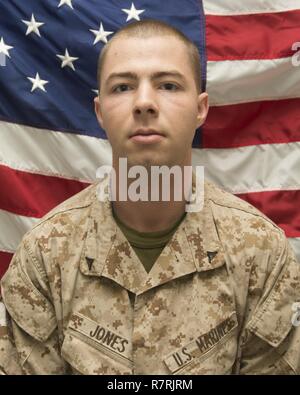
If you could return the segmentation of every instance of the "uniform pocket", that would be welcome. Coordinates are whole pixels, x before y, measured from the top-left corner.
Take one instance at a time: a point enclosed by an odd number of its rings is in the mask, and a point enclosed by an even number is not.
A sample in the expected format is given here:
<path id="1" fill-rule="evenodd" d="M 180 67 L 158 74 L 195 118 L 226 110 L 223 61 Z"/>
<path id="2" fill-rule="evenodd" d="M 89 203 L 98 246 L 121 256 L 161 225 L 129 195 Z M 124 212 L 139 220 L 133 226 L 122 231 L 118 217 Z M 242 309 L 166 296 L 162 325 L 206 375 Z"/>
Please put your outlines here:
<path id="1" fill-rule="evenodd" d="M 78 313 L 71 316 L 62 347 L 62 356 L 78 373 L 89 375 L 121 375 L 132 374 L 133 366 L 130 356 L 131 352 L 129 341 L 120 335 L 98 323 Z"/>
<path id="2" fill-rule="evenodd" d="M 181 374 L 230 374 L 236 358 L 237 347 L 236 336 L 237 338 L 238 325 L 236 313 L 235 312 L 208 332 L 200 335 L 192 341 L 181 348 L 176 350 L 165 358 L 164 362 L 172 374 L 176 375 Z"/>
<path id="3" fill-rule="evenodd" d="M 294 259 L 290 259 L 285 265 L 266 298 L 259 304 L 252 317 L 245 329 L 246 336 L 243 344 L 245 359 L 249 358 L 249 353 L 251 356 L 251 363 L 260 374 L 266 373 L 267 374 L 299 374 L 300 366 L 299 352 L 300 340 L 300 327 L 294 326 L 294 312 L 293 307 L 300 299 L 300 275 L 299 264 Z M 256 357 L 252 355 L 249 350 L 252 343 L 252 350 L 257 342 L 258 345 L 260 340 L 261 344 L 260 348 L 267 350 L 268 354 L 273 356 L 268 359 L 265 354 L 265 360 L 258 352 Z M 270 360 L 271 369 L 262 361 Z"/>
<path id="4" fill-rule="evenodd" d="M 7 310 L 13 319 L 24 331 L 35 339 L 41 342 L 45 342 L 54 331 L 57 325 L 54 307 L 46 297 L 36 288 L 29 277 L 22 271 L 17 258 L 15 258 L 2 280 L 1 283 L 2 296 Z"/>

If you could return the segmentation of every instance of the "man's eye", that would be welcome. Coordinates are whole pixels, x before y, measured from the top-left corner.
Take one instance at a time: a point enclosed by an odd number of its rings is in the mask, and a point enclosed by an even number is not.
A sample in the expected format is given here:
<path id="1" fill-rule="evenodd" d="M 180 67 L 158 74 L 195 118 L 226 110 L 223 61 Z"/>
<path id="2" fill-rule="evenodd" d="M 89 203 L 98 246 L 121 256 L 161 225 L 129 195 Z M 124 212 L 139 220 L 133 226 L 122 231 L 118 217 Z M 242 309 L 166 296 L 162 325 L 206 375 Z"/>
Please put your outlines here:
<path id="1" fill-rule="evenodd" d="M 125 84 L 120 84 L 113 88 L 113 92 L 120 93 L 120 92 L 124 92 L 130 89 L 129 85 Z"/>
<path id="2" fill-rule="evenodd" d="M 168 90 L 175 91 L 179 89 L 179 88 L 176 84 L 172 83 L 165 83 L 160 86 L 165 90 Z"/>

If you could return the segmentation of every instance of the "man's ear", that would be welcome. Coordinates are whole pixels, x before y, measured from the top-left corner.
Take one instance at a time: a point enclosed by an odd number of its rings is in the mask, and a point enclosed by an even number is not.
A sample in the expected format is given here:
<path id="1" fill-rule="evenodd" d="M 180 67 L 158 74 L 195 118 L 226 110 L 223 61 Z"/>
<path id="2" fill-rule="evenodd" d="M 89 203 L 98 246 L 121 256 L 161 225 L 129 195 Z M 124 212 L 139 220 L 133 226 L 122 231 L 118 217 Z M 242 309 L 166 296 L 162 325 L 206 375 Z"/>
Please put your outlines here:
<path id="1" fill-rule="evenodd" d="M 208 95 L 206 92 L 202 92 L 204 93 L 199 94 L 198 99 L 198 107 L 197 124 L 197 128 L 198 128 L 205 122 L 208 112 L 209 106 Z"/>
<path id="2" fill-rule="evenodd" d="M 101 103 L 98 95 L 94 99 L 94 108 L 96 116 L 100 125 L 102 129 L 104 129 L 103 124 L 103 119 L 102 114 Z"/>

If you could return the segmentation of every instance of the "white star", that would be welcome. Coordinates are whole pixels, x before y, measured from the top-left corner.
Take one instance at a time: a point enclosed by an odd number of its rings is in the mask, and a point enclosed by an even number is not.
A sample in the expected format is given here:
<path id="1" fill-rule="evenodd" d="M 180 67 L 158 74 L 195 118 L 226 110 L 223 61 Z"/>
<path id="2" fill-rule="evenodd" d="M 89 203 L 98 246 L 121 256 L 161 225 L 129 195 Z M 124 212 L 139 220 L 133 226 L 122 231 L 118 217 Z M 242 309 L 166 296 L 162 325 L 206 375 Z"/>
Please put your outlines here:
<path id="1" fill-rule="evenodd" d="M 140 19 L 139 15 L 145 11 L 146 10 L 137 10 L 135 7 L 134 3 L 131 4 L 131 9 L 122 9 L 122 11 L 128 14 L 126 22 L 130 21 L 132 19 L 136 19 L 134 20 L 140 21 Z"/>
<path id="2" fill-rule="evenodd" d="M 10 57 L 10 55 L 8 51 L 13 48 L 15 47 L 7 45 L 6 45 L 3 39 L 3 37 L 1 37 L 0 44 L 0 53 L 5 53 L 3 54 L 9 57 Z"/>
<path id="3" fill-rule="evenodd" d="M 35 78 L 27 77 L 32 83 L 33 85 L 31 91 L 32 92 L 36 89 L 40 89 L 46 92 L 46 88 L 45 90 L 44 85 L 48 83 L 50 81 L 42 80 L 40 78 L 39 73 L 36 73 L 36 74 Z"/>
<path id="4" fill-rule="evenodd" d="M 27 35 L 33 32 L 39 36 L 40 38 L 41 36 L 39 31 L 39 27 L 43 25 L 45 23 L 41 22 L 37 22 L 35 19 L 34 14 L 32 14 L 31 19 L 32 20 L 28 21 L 22 20 L 22 22 L 28 26 L 26 33 L 26 35 Z"/>
<path id="5" fill-rule="evenodd" d="M 114 32 L 105 31 L 103 27 L 102 23 L 100 23 L 100 27 L 98 31 L 96 30 L 89 29 L 96 37 L 93 44 L 94 46 L 97 42 L 101 41 L 105 43 L 106 45 L 107 41 L 107 36 L 113 33 Z"/>
<path id="6" fill-rule="evenodd" d="M 92 90 L 98 97 L 99 93 L 99 90 L 95 89 L 92 89 Z"/>
<path id="7" fill-rule="evenodd" d="M 60 2 L 58 6 L 58 8 L 62 6 L 62 5 L 66 5 L 73 9 L 72 0 L 60 0 Z"/>
<path id="8" fill-rule="evenodd" d="M 75 68 L 73 64 L 73 62 L 79 59 L 78 57 L 74 57 L 70 56 L 67 49 L 65 51 L 65 55 L 55 55 L 61 60 L 62 60 L 61 68 L 63 68 L 67 66 L 71 68 L 73 69 L 71 70 L 75 70 Z"/>

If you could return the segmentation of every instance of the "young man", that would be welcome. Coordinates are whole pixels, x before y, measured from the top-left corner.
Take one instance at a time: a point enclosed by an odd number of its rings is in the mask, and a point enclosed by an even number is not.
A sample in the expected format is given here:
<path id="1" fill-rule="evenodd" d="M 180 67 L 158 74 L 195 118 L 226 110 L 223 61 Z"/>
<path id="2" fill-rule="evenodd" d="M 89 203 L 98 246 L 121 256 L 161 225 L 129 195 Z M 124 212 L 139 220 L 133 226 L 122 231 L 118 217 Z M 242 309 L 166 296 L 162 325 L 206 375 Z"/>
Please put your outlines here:
<path id="1" fill-rule="evenodd" d="M 111 143 L 116 177 L 116 199 L 101 201 L 98 196 L 99 186 L 107 192 L 112 185 L 112 178 L 108 177 L 65 202 L 51 212 L 25 236 L 2 282 L 3 302 L 0 306 L 0 367 L 4 374 L 62 374 L 71 373 L 94 374 L 298 374 L 300 370 L 300 332 L 297 308 L 300 297 L 300 269 L 282 231 L 255 208 L 209 183 L 205 182 L 203 209 L 197 212 L 185 212 L 187 198 L 152 201 L 121 200 L 118 181 L 124 181 L 118 160 L 126 157 L 129 170 L 142 165 L 148 176 L 154 166 L 178 166 L 180 170 L 191 165 L 191 147 L 195 131 L 205 120 L 208 109 L 207 93 L 201 93 L 199 56 L 196 47 L 180 33 L 169 26 L 157 21 L 142 21 L 126 26 L 114 36 L 102 53 L 99 64 L 99 96 L 95 101 L 96 114 Z M 172 191 L 180 190 L 174 179 L 169 186 Z M 126 174 L 129 189 L 132 184 Z"/>

